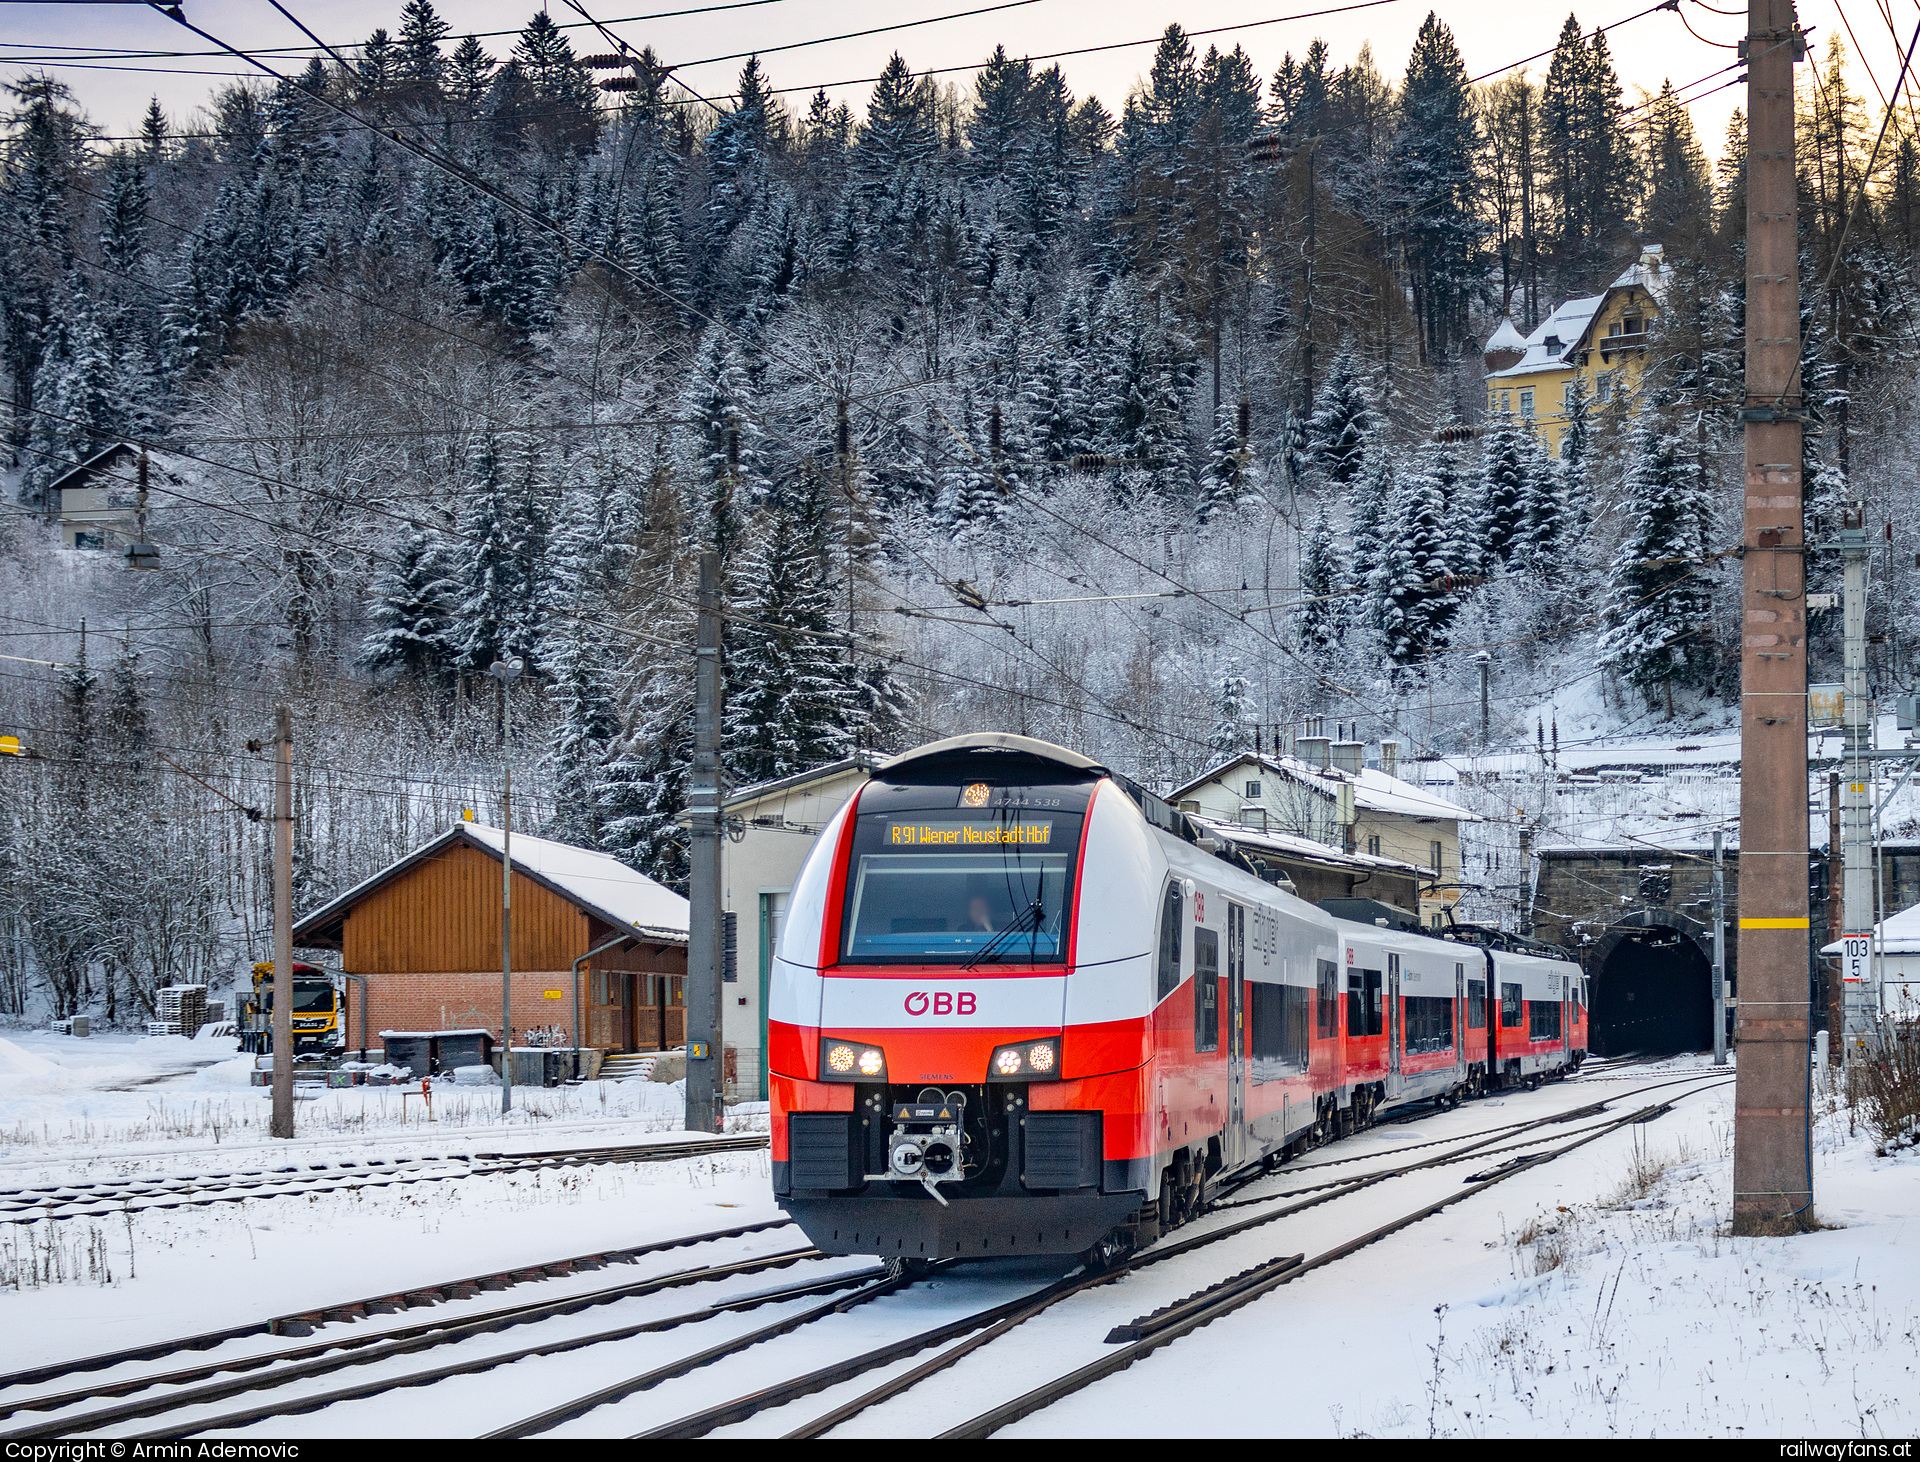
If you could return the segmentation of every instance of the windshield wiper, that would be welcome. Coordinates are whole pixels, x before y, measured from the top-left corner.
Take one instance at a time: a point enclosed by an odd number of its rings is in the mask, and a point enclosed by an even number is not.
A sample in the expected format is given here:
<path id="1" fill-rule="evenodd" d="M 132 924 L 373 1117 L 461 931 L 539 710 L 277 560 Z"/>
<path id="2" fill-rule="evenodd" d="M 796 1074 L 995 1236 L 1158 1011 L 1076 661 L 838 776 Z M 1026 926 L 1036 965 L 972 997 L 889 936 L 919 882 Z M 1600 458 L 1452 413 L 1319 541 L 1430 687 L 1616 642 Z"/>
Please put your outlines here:
<path id="1" fill-rule="evenodd" d="M 968 969 L 983 961 L 1011 936 L 1020 932 L 1030 917 L 1034 919 L 1037 931 L 1039 918 L 1043 913 L 1043 901 L 1037 898 L 1017 915 L 1006 927 L 1001 930 L 969 960 L 963 968 Z"/>

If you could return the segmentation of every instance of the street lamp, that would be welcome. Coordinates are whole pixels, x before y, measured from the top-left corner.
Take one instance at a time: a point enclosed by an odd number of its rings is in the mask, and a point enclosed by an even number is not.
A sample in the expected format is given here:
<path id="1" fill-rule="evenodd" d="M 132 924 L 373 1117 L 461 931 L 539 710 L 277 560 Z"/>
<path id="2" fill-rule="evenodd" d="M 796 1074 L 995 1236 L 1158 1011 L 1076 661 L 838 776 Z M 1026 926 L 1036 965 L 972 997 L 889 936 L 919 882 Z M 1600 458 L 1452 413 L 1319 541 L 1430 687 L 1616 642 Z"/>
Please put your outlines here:
<path id="1" fill-rule="evenodd" d="M 510 687 L 523 671 L 524 663 L 519 656 L 491 664 L 488 675 L 501 681 L 503 728 L 503 867 L 501 932 L 503 1037 L 501 1069 L 502 1113 L 511 1111 L 511 748 Z"/>

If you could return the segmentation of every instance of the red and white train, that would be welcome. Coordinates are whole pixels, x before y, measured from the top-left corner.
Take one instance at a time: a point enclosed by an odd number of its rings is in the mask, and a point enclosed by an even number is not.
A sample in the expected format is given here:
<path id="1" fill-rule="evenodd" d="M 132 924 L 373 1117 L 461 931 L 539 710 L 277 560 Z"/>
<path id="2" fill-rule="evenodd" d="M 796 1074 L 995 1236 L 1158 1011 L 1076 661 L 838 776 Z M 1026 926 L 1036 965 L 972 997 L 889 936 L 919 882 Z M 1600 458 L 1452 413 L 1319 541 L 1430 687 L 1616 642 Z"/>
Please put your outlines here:
<path id="1" fill-rule="evenodd" d="M 1194 1214 L 1218 1179 L 1287 1157 L 1412 1101 L 1451 1103 L 1489 1087 L 1534 1082 L 1578 1065 L 1586 1051 L 1586 1004 L 1580 968 L 1507 936 L 1429 937 L 1367 900 L 1320 908 L 1295 896 L 1280 876 L 1206 837 L 1167 804 L 1084 756 L 1032 738 L 988 732 L 929 744 L 891 760 L 825 828 L 795 887 L 774 965 L 768 1009 L 773 1181 L 777 1199 L 820 1250 L 908 1259 L 1114 1251 L 1146 1242 Z"/>

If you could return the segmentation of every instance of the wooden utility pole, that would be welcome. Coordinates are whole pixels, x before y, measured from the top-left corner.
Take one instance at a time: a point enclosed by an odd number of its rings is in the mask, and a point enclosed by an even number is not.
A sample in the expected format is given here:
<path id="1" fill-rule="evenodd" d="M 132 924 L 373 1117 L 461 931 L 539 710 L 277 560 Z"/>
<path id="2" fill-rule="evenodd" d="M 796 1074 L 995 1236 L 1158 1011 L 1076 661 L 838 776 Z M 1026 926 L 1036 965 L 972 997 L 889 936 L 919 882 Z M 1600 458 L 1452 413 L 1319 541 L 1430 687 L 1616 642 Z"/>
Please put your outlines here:
<path id="1" fill-rule="evenodd" d="M 724 1079 L 722 1005 L 724 922 L 722 891 L 722 778 L 719 745 L 723 716 L 719 554 L 706 551 L 699 558 L 694 755 L 689 780 L 690 857 L 685 1103 L 687 1128 L 691 1131 L 720 1132 L 724 1121 Z"/>
<path id="2" fill-rule="evenodd" d="M 273 824 L 273 910 L 274 956 L 272 983 L 271 1038 L 272 1045 L 271 1136 L 289 1140 L 294 1134 L 292 1003 L 292 843 L 291 706 L 276 705 L 275 738 L 276 785 Z"/>
<path id="3" fill-rule="evenodd" d="M 1742 1236 L 1803 1232 L 1813 1225 L 1808 1102 L 1810 1016 L 1803 466 L 1793 66 L 1805 49 L 1791 0 L 1751 0 L 1744 58 L 1748 67 L 1748 206 L 1744 424 L 1745 446 L 1742 611 L 1742 720 L 1741 848 L 1738 869 L 1739 961 L 1733 1232 Z"/>

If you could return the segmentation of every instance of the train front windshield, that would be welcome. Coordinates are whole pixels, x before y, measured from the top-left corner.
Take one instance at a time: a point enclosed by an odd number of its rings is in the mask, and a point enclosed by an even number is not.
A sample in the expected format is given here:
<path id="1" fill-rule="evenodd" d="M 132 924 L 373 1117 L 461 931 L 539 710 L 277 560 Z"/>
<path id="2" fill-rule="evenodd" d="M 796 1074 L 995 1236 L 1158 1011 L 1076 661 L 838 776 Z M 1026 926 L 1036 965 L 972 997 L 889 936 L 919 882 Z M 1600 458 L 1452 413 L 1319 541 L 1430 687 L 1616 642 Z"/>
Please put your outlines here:
<path id="1" fill-rule="evenodd" d="M 1074 872 L 1088 793 L 1087 786 L 1004 786 L 975 779 L 948 786 L 870 786 L 863 796 L 854 834 L 842 930 L 842 960 L 852 963 L 1051 963 L 1064 959 Z"/>

